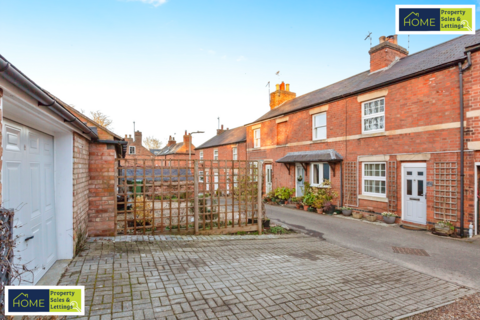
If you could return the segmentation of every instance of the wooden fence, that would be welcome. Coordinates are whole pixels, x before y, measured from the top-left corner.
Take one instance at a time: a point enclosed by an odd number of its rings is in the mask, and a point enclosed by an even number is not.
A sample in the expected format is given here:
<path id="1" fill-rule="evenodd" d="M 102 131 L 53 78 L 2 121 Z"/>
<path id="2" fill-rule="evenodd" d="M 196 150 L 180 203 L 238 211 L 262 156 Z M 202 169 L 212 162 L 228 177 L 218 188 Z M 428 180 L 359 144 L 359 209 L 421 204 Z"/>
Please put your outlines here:
<path id="1" fill-rule="evenodd" d="M 233 233 L 240 231 L 262 231 L 263 214 L 262 193 L 262 161 L 220 160 L 188 160 L 151 158 L 153 159 L 116 159 L 115 171 L 116 211 L 116 235 L 156 234 L 210 234 Z"/>

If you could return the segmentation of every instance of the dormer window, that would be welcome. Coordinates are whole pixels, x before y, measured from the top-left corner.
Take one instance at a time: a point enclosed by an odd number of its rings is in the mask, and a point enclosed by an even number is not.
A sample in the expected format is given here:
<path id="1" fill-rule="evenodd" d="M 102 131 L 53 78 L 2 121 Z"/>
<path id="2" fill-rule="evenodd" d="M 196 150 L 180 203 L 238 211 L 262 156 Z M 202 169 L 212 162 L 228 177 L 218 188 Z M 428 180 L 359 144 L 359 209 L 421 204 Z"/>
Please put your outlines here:
<path id="1" fill-rule="evenodd" d="M 362 103 L 362 132 L 366 133 L 385 132 L 385 99 L 383 98 L 382 98 Z"/>

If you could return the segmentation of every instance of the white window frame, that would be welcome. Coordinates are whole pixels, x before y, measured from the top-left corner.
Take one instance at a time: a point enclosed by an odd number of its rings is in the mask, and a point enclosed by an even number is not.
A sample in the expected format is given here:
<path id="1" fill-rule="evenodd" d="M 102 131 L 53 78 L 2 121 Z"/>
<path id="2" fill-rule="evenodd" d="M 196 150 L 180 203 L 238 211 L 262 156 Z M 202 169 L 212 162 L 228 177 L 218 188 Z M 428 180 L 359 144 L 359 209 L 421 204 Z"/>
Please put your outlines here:
<path id="1" fill-rule="evenodd" d="M 386 198 L 387 188 L 387 183 L 386 179 L 387 175 L 387 167 L 386 162 L 363 162 L 362 165 L 362 194 L 370 196 Z M 385 165 L 385 175 L 384 177 L 378 176 L 370 176 L 366 177 L 365 174 L 365 166 L 368 164 L 381 164 Z M 380 181 L 384 181 L 385 183 L 385 192 L 384 194 L 380 193 L 369 192 L 365 192 L 365 181 L 367 180 Z"/>
<path id="2" fill-rule="evenodd" d="M 213 160 L 219 160 L 219 158 L 218 149 L 214 149 L 213 154 Z"/>
<path id="3" fill-rule="evenodd" d="M 310 185 L 314 187 L 331 187 L 329 186 L 325 186 L 323 183 L 324 179 L 323 174 L 323 166 L 324 164 L 328 164 L 327 162 L 315 162 L 310 164 Z M 314 165 L 319 165 L 321 168 L 321 170 L 319 170 L 319 183 L 321 180 L 321 183 L 315 184 L 314 181 Z M 331 169 L 329 164 L 329 172 L 330 177 L 329 181 L 331 182 Z"/>
<path id="4" fill-rule="evenodd" d="M 199 176 L 198 174 L 199 180 L 199 182 L 202 183 L 204 182 L 204 171 L 199 171 Z"/>
<path id="5" fill-rule="evenodd" d="M 320 112 L 322 113 L 317 113 L 312 115 L 312 140 L 323 140 L 327 139 L 327 112 Z M 320 115 L 323 115 L 321 114 L 325 114 L 325 126 L 321 126 L 317 127 L 315 125 L 315 118 Z M 325 127 L 325 136 L 324 138 L 320 138 L 316 137 L 316 131 L 315 129 L 320 127 Z"/>
<path id="6" fill-rule="evenodd" d="M 261 144 L 260 128 L 258 128 L 254 130 L 253 129 L 254 146 L 254 148 L 260 148 Z"/>
<path id="7" fill-rule="evenodd" d="M 134 146 L 129 146 L 129 154 L 137 154 L 136 153 L 136 147 Z M 133 153 L 131 151 L 133 147 Z"/>
<path id="8" fill-rule="evenodd" d="M 381 98 L 380 98 L 363 102 L 361 110 L 362 114 L 362 123 L 361 121 L 362 129 L 362 133 L 365 134 L 383 132 L 385 132 L 386 123 L 385 114 L 386 107 L 385 98 L 383 97 Z M 376 113 L 369 115 L 365 115 L 365 105 L 376 101 L 380 101 L 381 100 L 385 101 L 384 102 L 384 110 L 385 111 Z M 383 116 L 383 127 L 382 129 L 372 130 L 365 130 L 365 120 L 368 119 L 373 118 L 380 117 Z"/>
<path id="9" fill-rule="evenodd" d="M 232 156 L 233 160 L 237 160 L 238 159 L 237 148 L 238 147 L 233 147 L 232 150 Z"/>
<path id="10" fill-rule="evenodd" d="M 203 160 L 204 155 L 203 151 L 200 151 L 199 156 L 201 161 L 202 160 Z"/>

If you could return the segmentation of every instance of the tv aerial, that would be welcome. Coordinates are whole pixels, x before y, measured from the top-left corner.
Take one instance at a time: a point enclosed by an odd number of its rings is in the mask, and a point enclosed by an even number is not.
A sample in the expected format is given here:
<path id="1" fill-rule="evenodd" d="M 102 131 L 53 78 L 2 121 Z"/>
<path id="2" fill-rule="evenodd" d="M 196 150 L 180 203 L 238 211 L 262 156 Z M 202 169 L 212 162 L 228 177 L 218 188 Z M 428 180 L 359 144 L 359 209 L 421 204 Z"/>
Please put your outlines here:
<path id="1" fill-rule="evenodd" d="M 371 34 L 373 33 L 369 31 L 369 33 L 364 40 L 370 39 L 370 48 L 372 45 L 372 39 Z"/>

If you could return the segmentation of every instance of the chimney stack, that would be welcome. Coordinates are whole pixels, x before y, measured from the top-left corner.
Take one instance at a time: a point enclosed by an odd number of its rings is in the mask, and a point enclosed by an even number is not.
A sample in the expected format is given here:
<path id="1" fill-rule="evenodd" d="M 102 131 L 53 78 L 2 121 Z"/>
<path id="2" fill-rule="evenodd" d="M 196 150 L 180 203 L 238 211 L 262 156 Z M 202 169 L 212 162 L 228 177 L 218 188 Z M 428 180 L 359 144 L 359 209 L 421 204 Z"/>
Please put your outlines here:
<path id="1" fill-rule="evenodd" d="M 293 99 L 296 97 L 296 93 L 290 91 L 290 85 L 283 82 L 281 84 L 277 84 L 276 87 L 276 91 L 271 93 L 270 96 L 270 108 L 273 109 L 285 102 Z"/>
<path id="2" fill-rule="evenodd" d="M 370 72 L 374 72 L 387 67 L 397 59 L 401 59 L 409 54 L 406 49 L 397 44 L 397 35 L 393 35 L 391 36 L 383 36 L 379 38 L 379 44 L 369 50 L 370 58 Z"/>
<path id="3" fill-rule="evenodd" d="M 142 132 L 141 132 L 137 130 L 135 133 L 135 140 L 133 141 L 138 142 L 142 143 Z"/>
<path id="4" fill-rule="evenodd" d="M 185 130 L 185 135 L 184 133 L 183 140 L 184 144 L 188 149 L 189 144 L 191 144 L 191 134 L 190 136 L 187 132 L 187 130 Z"/>
<path id="5" fill-rule="evenodd" d="M 169 138 L 167 146 L 170 147 L 176 144 L 176 142 L 174 138 L 171 137 L 173 136 L 169 136 Z"/>
<path id="6" fill-rule="evenodd" d="M 221 129 L 217 129 L 217 135 L 221 134 L 221 133 L 225 132 L 223 124 L 221 125 Z"/>

